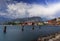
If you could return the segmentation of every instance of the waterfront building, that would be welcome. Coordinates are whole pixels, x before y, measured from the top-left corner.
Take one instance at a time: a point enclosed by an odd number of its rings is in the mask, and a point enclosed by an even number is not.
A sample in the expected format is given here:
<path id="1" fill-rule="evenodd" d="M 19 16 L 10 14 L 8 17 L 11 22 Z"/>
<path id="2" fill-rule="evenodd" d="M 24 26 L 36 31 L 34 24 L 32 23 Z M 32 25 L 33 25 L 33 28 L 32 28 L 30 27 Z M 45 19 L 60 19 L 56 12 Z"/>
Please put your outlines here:
<path id="1" fill-rule="evenodd" d="M 43 22 L 39 22 L 36 24 L 40 25 L 43 25 Z"/>
<path id="2" fill-rule="evenodd" d="M 48 24 L 47 20 L 45 23 L 44 21 L 44 24 Z"/>
<path id="3" fill-rule="evenodd" d="M 57 23 L 56 19 L 51 19 L 53 20 L 48 20 L 48 25 L 57 25 Z"/>
<path id="4" fill-rule="evenodd" d="M 58 25 L 60 25 L 60 17 L 58 18 L 56 18 L 57 24 Z"/>
<path id="5" fill-rule="evenodd" d="M 25 25 L 32 25 L 32 22 L 25 22 Z"/>
<path id="6" fill-rule="evenodd" d="M 60 17 L 55 19 L 57 20 L 55 21 L 60 21 Z"/>

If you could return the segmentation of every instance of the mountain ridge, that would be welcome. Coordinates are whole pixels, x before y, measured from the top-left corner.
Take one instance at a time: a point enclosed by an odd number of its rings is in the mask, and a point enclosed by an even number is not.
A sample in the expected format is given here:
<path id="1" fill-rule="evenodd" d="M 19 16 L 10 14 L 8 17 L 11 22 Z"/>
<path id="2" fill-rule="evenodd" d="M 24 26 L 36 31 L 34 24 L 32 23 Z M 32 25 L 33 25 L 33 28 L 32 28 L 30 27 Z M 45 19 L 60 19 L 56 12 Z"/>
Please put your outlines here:
<path id="1" fill-rule="evenodd" d="M 42 21 L 41 17 L 30 17 L 26 18 L 20 18 L 12 20 L 14 21 L 22 21 L 20 22 L 29 21 L 37 21 L 35 22 L 40 21 Z"/>

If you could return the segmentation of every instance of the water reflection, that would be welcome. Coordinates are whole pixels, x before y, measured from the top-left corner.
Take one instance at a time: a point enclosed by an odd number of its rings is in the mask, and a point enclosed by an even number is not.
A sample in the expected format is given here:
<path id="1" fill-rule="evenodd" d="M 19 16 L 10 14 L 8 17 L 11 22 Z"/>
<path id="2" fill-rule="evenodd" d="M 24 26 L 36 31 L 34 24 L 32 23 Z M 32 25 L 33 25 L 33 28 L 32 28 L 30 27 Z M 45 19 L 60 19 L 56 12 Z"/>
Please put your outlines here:
<path id="1" fill-rule="evenodd" d="M 21 26 L 24 27 L 24 25 Z"/>
<path id="2" fill-rule="evenodd" d="M 39 24 L 39 29 L 41 29 L 41 26 Z"/>

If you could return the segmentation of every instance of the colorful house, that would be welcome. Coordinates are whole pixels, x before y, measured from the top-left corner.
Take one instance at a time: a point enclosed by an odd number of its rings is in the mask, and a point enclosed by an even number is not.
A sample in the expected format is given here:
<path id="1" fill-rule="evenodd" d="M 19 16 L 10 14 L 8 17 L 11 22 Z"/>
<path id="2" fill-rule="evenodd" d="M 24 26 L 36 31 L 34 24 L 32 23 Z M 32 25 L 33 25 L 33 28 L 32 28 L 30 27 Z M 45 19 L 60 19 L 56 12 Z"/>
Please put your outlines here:
<path id="1" fill-rule="evenodd" d="M 56 19 L 52 19 L 54 20 L 48 20 L 48 25 L 57 25 L 57 23 Z"/>

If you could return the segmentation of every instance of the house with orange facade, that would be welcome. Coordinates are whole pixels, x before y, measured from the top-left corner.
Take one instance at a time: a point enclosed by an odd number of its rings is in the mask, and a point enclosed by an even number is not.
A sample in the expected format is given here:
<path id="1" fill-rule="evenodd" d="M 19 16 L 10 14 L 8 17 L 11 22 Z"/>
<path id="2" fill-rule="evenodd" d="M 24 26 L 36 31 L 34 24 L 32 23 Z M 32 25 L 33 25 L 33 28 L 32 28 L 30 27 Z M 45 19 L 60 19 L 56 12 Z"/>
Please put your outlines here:
<path id="1" fill-rule="evenodd" d="M 60 25 L 60 18 L 54 18 L 56 19 L 48 20 L 48 25 Z"/>
<path id="2" fill-rule="evenodd" d="M 48 25 L 56 25 L 57 23 L 56 19 L 51 19 L 53 20 L 48 20 Z"/>

